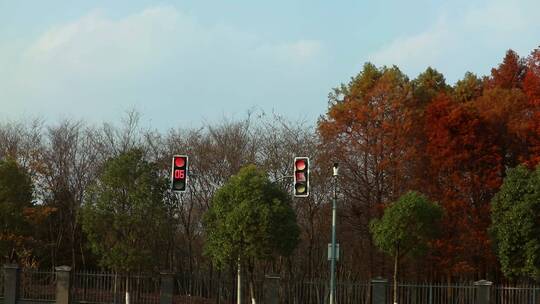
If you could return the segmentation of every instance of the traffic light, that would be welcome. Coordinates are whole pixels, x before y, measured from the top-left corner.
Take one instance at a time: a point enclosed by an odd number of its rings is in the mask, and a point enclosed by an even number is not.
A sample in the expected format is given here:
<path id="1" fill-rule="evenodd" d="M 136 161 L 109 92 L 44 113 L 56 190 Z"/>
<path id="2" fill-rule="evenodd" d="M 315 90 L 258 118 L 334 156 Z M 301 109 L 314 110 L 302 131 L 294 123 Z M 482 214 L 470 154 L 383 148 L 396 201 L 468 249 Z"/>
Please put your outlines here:
<path id="1" fill-rule="evenodd" d="M 309 157 L 295 157 L 294 162 L 294 197 L 307 197 L 309 194 Z"/>
<path id="2" fill-rule="evenodd" d="M 188 162 L 188 156 L 184 155 L 174 155 L 172 161 L 171 183 L 171 187 L 172 191 L 185 192 L 187 188 Z"/>

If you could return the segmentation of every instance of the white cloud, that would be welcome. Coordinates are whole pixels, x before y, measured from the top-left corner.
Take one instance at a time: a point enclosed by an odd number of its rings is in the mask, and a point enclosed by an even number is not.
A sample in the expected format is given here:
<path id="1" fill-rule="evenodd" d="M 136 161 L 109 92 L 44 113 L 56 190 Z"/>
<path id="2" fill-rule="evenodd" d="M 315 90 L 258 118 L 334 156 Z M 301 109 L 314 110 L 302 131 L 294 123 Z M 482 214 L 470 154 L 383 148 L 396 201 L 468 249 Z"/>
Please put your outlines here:
<path id="1" fill-rule="evenodd" d="M 447 22 L 441 19 L 431 28 L 423 32 L 411 36 L 398 38 L 385 47 L 381 50 L 371 55 L 370 58 L 375 64 L 388 65 L 396 64 L 399 66 L 407 65 L 411 66 L 435 64 L 439 58 L 440 54 L 444 52 L 447 45 L 455 42 L 453 34 L 448 28 Z"/>
<path id="2" fill-rule="evenodd" d="M 118 20 L 108 19 L 99 12 L 94 12 L 72 23 L 52 28 L 42 35 L 24 51 L 19 68 L 19 77 L 28 85 L 28 78 L 33 83 L 37 83 L 44 78 L 64 82 L 67 78 L 71 79 L 80 77 L 85 80 L 93 79 L 115 79 L 135 75 L 147 67 L 160 61 L 167 49 L 183 47 L 178 43 L 198 36 L 194 22 L 173 8 L 160 7 L 145 10 L 141 13 Z M 42 75 L 49 72 L 51 75 Z"/>
<path id="3" fill-rule="evenodd" d="M 109 18 L 102 11 L 94 11 L 71 23 L 58 25 L 47 30 L 33 41 L 17 51 L 9 50 L 10 56 L 0 56 L 0 66 L 5 66 L 8 74 L 0 74 L 0 103 L 5 110 L 15 112 L 36 110 L 46 114 L 61 112 L 70 113 L 97 113 L 107 120 L 118 115 L 106 116 L 107 111 L 120 112 L 135 105 L 145 110 L 157 111 L 151 103 L 159 103 L 162 109 L 181 99 L 192 99 L 196 97 L 214 101 L 218 95 L 229 94 L 228 98 L 240 97 L 246 99 L 241 83 L 252 79 L 263 78 L 267 80 L 254 83 L 261 86 L 260 92 L 274 88 L 271 81 L 288 81 L 277 71 L 289 68 L 308 68 L 316 64 L 318 56 L 322 54 L 322 44 L 316 40 L 279 41 L 270 43 L 248 31 L 220 25 L 204 25 L 195 18 L 171 6 L 160 6 L 146 9 L 138 13 L 118 19 Z M 234 107 L 221 105 L 216 100 L 216 104 L 227 110 Z M 0 54 L 4 53 L 0 44 Z"/>
<path id="4" fill-rule="evenodd" d="M 482 5 L 464 7 L 459 13 L 453 15 L 441 14 L 436 22 L 430 27 L 421 32 L 406 36 L 399 37 L 368 56 L 369 60 L 378 65 L 389 65 L 396 64 L 412 77 L 423 71 L 428 66 L 435 67 L 445 74 L 451 82 L 457 81 L 471 67 L 471 63 L 482 67 L 475 73 L 488 74 L 491 67 L 495 66 L 498 62 L 493 62 L 491 56 L 484 56 L 489 52 L 499 52 L 499 58 L 503 57 L 506 50 L 510 48 L 515 50 L 522 55 L 527 55 L 530 50 L 537 46 L 540 35 L 540 30 L 537 25 L 537 13 L 540 9 L 540 1 L 496 1 L 489 1 Z"/>

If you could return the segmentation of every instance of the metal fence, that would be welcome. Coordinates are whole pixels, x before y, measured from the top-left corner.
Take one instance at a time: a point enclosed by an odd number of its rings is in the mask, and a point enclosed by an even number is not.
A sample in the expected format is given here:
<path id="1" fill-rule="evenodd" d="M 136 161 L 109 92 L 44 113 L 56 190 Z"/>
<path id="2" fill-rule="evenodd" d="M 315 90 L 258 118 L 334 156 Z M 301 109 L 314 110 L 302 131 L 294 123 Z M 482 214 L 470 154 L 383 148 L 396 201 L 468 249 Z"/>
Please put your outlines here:
<path id="1" fill-rule="evenodd" d="M 397 302 L 401 304 L 470 304 L 476 302 L 476 287 L 472 282 L 459 284 L 429 283 L 399 283 L 397 292 L 398 298 Z M 175 303 L 203 304 L 216 303 L 221 304 L 236 303 L 236 282 L 231 278 L 211 278 L 202 276 L 196 277 L 176 276 Z M 329 295 L 328 282 L 320 280 L 299 281 L 281 280 L 280 285 L 280 303 L 289 304 L 327 304 Z M 530 285 L 526 286 L 494 285 L 491 289 L 491 304 L 540 304 L 540 286 Z M 342 304 L 371 304 L 371 284 L 367 282 L 336 282 L 336 302 Z M 256 283 L 257 298 L 262 299 L 265 287 L 264 282 L 260 281 Z M 387 304 L 393 303 L 393 284 L 388 284 L 386 289 L 387 293 Z M 244 282 L 243 293 L 244 299 L 248 299 L 249 295 L 248 285 Z"/>
<path id="2" fill-rule="evenodd" d="M 224 277 L 216 275 L 212 276 L 202 275 L 180 275 L 175 275 L 174 303 L 199 304 L 228 304 L 236 303 L 237 291 L 237 287 L 236 282 L 233 277 Z M 264 281 L 257 280 L 254 287 L 257 299 L 262 299 L 264 290 Z M 244 299 L 248 299 L 250 292 L 248 286 L 248 282 L 243 281 L 242 295 Z"/>
<path id="3" fill-rule="evenodd" d="M 398 283 L 397 295 L 398 299 L 397 303 L 410 304 L 422 303 L 429 304 L 469 304 L 475 302 L 475 292 L 476 288 L 472 283 L 468 284 L 446 284 L 432 283 L 416 284 Z M 392 303 L 393 299 L 393 285 L 389 284 L 387 291 L 387 295 L 388 303 Z"/>
<path id="4" fill-rule="evenodd" d="M 329 294 L 328 283 L 327 281 L 315 280 L 311 280 L 307 281 L 286 281 L 281 283 L 281 296 L 283 303 L 290 304 L 301 304 L 305 303 L 322 304 L 328 303 L 327 302 Z M 346 304 L 360 304 L 369 302 L 370 291 L 370 287 L 369 283 L 363 282 L 336 282 L 336 302 Z"/>
<path id="5" fill-rule="evenodd" d="M 122 275 L 106 272 L 85 271 L 71 273 L 71 291 L 73 303 L 116 303 L 120 304 L 125 303 L 125 290 L 129 290 L 131 304 L 157 304 L 160 300 L 161 281 L 159 275 Z M 175 275 L 174 282 L 173 303 L 182 304 L 236 304 L 236 282 L 233 276 L 214 276 L 202 275 Z M 478 287 L 471 282 L 459 284 L 419 283 L 398 283 L 398 302 L 402 304 L 475 304 Z M 280 303 L 289 304 L 328 304 L 328 280 L 292 280 L 280 279 L 279 284 Z M 57 277 L 54 271 L 21 270 L 18 287 L 19 300 L 26 302 L 53 303 L 55 299 Z M 531 284 L 494 284 L 490 289 L 491 304 L 540 304 L 540 286 Z M 337 282 L 336 289 L 337 304 L 371 304 L 371 292 L 372 286 L 370 282 Z M 259 280 L 255 282 L 256 298 L 262 300 L 269 281 Z M 390 282 L 386 286 L 387 304 L 393 303 L 393 286 Z M 4 278 L 3 271 L 0 271 L 0 304 L 3 302 Z M 245 302 L 249 302 L 249 285 L 243 281 L 243 295 Z"/>
<path id="6" fill-rule="evenodd" d="M 475 299 L 475 287 L 472 283 L 468 284 L 441 284 L 433 283 L 415 284 L 399 283 L 397 291 L 398 303 L 403 304 L 467 304 L 474 303 Z M 329 291 L 327 281 L 308 281 L 306 282 L 282 282 L 281 286 L 282 290 L 282 299 L 283 303 L 292 304 L 301 304 L 305 303 L 322 304 L 328 303 Z M 336 287 L 336 302 L 342 304 L 367 304 L 371 303 L 371 284 L 368 282 L 337 282 Z M 393 303 L 393 285 L 389 284 L 387 287 L 387 303 Z M 525 303 L 523 302 L 513 302 L 516 303 Z"/>
<path id="7" fill-rule="evenodd" d="M 491 290 L 491 295 L 492 303 L 499 304 L 528 303 L 535 304 L 540 304 L 540 286 L 530 285 L 531 284 L 510 285 L 501 285 L 493 286 Z"/>
<path id="8" fill-rule="evenodd" d="M 174 295 L 175 303 L 194 303 L 199 304 L 214 303 L 219 304 L 236 303 L 237 291 L 235 277 L 218 277 L 177 275 L 175 278 L 175 290 Z M 303 304 L 308 303 L 319 304 L 323 304 L 327 303 L 328 293 L 328 282 L 319 280 L 309 281 L 303 281 L 281 280 L 279 293 L 281 299 L 280 303 L 289 304 Z M 369 283 L 344 283 L 338 282 L 336 288 L 336 295 L 338 303 L 349 304 L 354 304 L 369 303 L 370 287 Z M 263 299 L 266 286 L 264 280 L 257 280 L 254 287 L 256 298 Z M 242 290 L 243 298 L 248 300 L 250 294 L 248 282 L 244 281 Z"/>
<path id="9" fill-rule="evenodd" d="M 125 298 L 126 290 L 129 290 L 130 303 L 139 304 L 155 304 L 159 303 L 160 289 L 160 283 L 159 276 L 143 275 L 132 275 L 128 276 L 105 272 L 89 271 L 83 272 L 75 272 L 72 276 L 72 298 L 75 303 L 125 303 Z"/>
<path id="10" fill-rule="evenodd" d="M 55 272 L 49 271 L 23 270 L 20 274 L 20 280 L 18 293 L 21 300 L 37 301 L 42 302 L 55 302 L 56 282 L 56 276 Z"/>

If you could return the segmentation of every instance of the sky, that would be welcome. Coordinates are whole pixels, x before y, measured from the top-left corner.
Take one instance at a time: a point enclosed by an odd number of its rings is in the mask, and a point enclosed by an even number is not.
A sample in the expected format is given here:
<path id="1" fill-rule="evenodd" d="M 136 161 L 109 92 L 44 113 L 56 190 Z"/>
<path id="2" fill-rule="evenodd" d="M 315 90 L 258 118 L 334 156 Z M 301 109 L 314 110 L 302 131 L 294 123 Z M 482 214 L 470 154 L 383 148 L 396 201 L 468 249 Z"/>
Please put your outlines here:
<path id="1" fill-rule="evenodd" d="M 138 111 L 144 124 L 159 130 L 181 127 L 195 127 L 227 119 L 242 119 L 250 112 L 280 114 L 292 120 L 301 120 L 314 124 L 327 110 L 330 90 L 354 77 L 368 61 L 380 66 L 396 65 L 412 79 L 430 66 L 444 74 L 448 83 L 453 84 L 468 71 L 485 76 L 501 62 L 506 50 L 512 49 L 524 57 L 540 45 L 539 0 L 442 1 L 345 1 L 293 1 L 289 0 L 257 1 L 240 0 L 220 1 L 155 1 L 133 0 L 57 1 L 0 0 L 0 121 L 40 118 L 52 123 L 62 119 L 84 120 L 95 124 L 119 121 L 129 109 Z"/>

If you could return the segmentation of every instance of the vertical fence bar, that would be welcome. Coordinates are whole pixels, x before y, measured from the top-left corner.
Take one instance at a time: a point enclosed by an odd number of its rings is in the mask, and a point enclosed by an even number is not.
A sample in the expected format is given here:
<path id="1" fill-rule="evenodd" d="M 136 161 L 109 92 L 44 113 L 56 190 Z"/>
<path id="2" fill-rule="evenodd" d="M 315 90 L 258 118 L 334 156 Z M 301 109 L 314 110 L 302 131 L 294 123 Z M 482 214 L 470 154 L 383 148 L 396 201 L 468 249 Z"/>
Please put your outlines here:
<path id="1" fill-rule="evenodd" d="M 429 301 L 428 299 L 429 303 L 429 304 L 433 304 L 433 286 L 431 283 L 429 286 L 429 296 L 428 294 Z"/>

